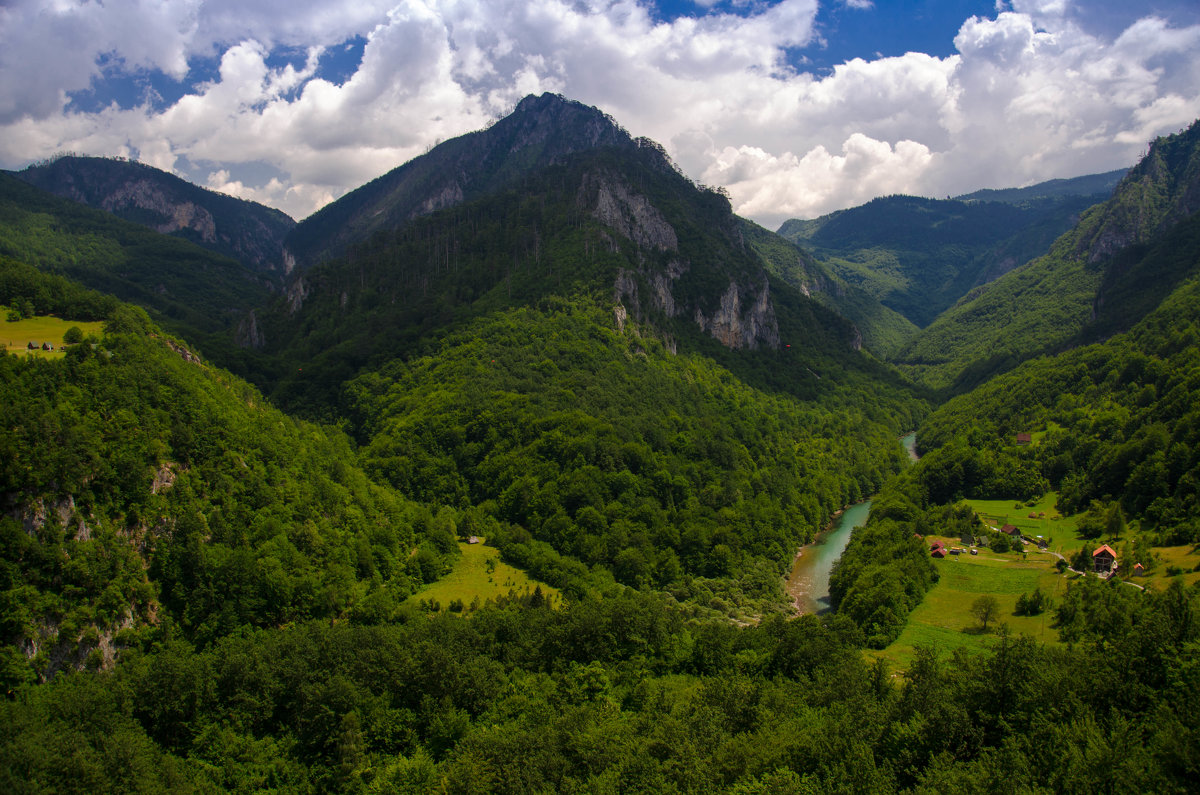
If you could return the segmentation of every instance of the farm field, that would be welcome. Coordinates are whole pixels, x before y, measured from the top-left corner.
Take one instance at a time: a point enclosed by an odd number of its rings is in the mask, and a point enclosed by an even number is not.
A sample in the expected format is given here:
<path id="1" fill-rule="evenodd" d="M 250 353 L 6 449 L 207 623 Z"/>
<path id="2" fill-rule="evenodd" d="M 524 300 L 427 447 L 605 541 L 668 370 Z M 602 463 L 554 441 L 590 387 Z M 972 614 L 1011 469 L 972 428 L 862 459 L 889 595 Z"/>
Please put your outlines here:
<path id="1" fill-rule="evenodd" d="M 932 646 L 941 658 L 957 649 L 982 650 L 996 641 L 997 636 L 990 626 L 987 634 L 978 632 L 978 622 L 971 612 L 972 603 L 983 594 L 996 596 L 1000 608 L 997 623 L 1006 625 L 1011 634 L 1027 634 L 1044 643 L 1057 643 L 1057 632 L 1051 625 L 1053 618 L 1051 610 L 1031 617 L 1013 615 L 1019 596 L 1039 588 L 1057 602 L 1075 575 L 1061 576 L 1055 568 L 1057 557 L 1039 552 L 995 554 L 981 548 L 977 556 L 963 554 L 934 561 L 940 576 L 939 581 L 910 615 L 906 626 L 896 641 L 876 655 L 886 658 L 896 670 L 905 670 L 911 662 L 918 646 Z M 960 545 L 957 538 L 940 538 L 949 546 Z M 939 537 L 928 536 L 925 541 L 931 543 Z"/>
<path id="2" fill-rule="evenodd" d="M 97 321 L 71 321 L 48 316 L 29 318 L 17 321 L 7 321 L 0 315 L 0 346 L 14 353 L 24 353 L 46 358 L 57 358 L 62 356 L 63 336 L 70 327 L 79 326 L 85 337 L 94 334 L 98 336 L 102 334 L 103 322 Z M 50 342 L 56 350 L 48 352 L 40 350 L 40 346 L 45 342 Z M 36 352 L 28 350 L 27 346 L 29 342 L 34 342 L 39 348 Z"/>
<path id="3" fill-rule="evenodd" d="M 561 595 L 557 589 L 532 579 L 521 570 L 502 562 L 498 550 L 484 545 L 460 543 L 461 556 L 450 573 L 409 597 L 404 604 L 408 606 L 417 606 L 422 602 L 436 601 L 445 610 L 453 600 L 460 600 L 464 606 L 464 612 L 469 611 L 473 604 L 480 607 L 490 599 L 495 600 L 512 594 L 516 596 L 531 594 L 538 586 L 552 607 L 561 603 Z M 493 567 L 489 572 L 489 560 Z"/>
<path id="4" fill-rule="evenodd" d="M 1042 536 L 1050 541 L 1049 549 L 1068 557 L 1086 543 L 1077 537 L 1077 515 L 1062 517 L 1056 507 L 1058 496 L 1057 492 L 1048 492 L 1038 501 L 1031 505 L 1017 503 L 1012 500 L 990 500 L 968 499 L 964 501 L 988 524 L 998 528 L 1008 523 L 1018 527 L 1022 533 L 1031 537 Z"/>

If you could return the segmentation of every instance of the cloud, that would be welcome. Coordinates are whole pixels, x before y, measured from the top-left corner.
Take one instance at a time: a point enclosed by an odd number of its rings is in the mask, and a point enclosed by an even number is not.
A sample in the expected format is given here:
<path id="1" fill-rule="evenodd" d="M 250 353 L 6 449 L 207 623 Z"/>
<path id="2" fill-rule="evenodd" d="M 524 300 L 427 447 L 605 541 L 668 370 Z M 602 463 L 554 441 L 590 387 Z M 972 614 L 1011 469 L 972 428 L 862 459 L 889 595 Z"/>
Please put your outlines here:
<path id="1" fill-rule="evenodd" d="M 225 0 L 110 0 L 106 3 L 19 0 L 0 7 L 0 162 L 11 168 L 63 149 L 102 154 L 132 154 L 159 167 L 190 170 L 187 176 L 301 216 L 446 139 L 483 126 L 527 94 L 551 90 L 603 108 L 631 131 L 663 142 L 689 175 L 730 189 L 736 209 L 771 227 L 792 216 L 812 216 L 897 191 L 935 196 L 1129 166 L 1151 137 L 1180 128 L 1200 113 L 1200 26 L 1178 27 L 1157 16 L 1138 20 L 1107 39 L 1080 29 L 1070 3 L 1014 0 L 1009 11 L 963 21 L 950 58 L 911 53 L 899 57 L 852 60 L 819 77 L 798 69 L 796 55 L 813 45 L 817 0 L 789 0 L 728 13 L 699 2 L 696 15 L 664 22 L 639 0 L 388 0 L 381 2 L 298 0 L 280 15 L 274 3 Z M 69 110 L 68 96 L 112 75 L 157 71 L 185 81 L 185 95 L 165 108 L 112 106 L 91 114 Z M 320 77 L 320 56 L 357 35 L 366 41 L 358 71 L 338 86 Z M 216 76 L 191 86 L 188 67 L 200 58 L 216 58 Z M 282 47 L 302 58 L 280 66 Z"/>

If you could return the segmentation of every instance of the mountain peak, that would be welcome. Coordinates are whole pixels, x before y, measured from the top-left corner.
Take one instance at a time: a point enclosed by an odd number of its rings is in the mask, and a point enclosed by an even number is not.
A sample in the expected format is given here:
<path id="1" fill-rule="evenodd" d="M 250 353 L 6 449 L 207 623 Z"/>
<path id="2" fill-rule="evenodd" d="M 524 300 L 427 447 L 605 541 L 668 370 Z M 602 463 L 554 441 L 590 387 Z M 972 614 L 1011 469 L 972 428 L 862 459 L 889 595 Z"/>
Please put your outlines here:
<path id="1" fill-rule="evenodd" d="M 365 239 L 378 230 L 398 227 L 414 218 L 441 210 L 505 187 L 536 170 L 555 164 L 574 153 L 602 147 L 635 148 L 639 145 L 611 117 L 596 108 L 555 94 L 525 96 L 511 113 L 482 130 L 451 139 L 337 200 L 303 221 L 287 239 L 287 247 L 303 267 L 341 254 L 351 242 Z"/>

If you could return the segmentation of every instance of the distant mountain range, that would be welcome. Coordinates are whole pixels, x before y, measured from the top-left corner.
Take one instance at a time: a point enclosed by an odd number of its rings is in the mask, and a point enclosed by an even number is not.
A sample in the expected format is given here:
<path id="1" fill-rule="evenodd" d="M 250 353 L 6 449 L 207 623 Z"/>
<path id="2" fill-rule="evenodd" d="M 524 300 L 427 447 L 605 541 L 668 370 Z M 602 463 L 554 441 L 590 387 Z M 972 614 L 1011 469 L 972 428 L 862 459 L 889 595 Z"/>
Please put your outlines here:
<path id="1" fill-rule="evenodd" d="M 922 328 L 969 291 L 1044 253 L 1059 235 L 1071 228 L 1085 209 L 1108 198 L 1123 172 L 1046 182 L 1026 188 L 1003 191 L 982 191 L 955 199 L 942 200 L 907 196 L 882 197 L 856 208 L 836 212 L 811 221 L 789 220 L 778 229 L 780 235 L 810 250 L 828 269 L 849 284 L 857 286 Z"/>
<path id="2" fill-rule="evenodd" d="M 283 240 L 296 224 L 287 214 L 259 204 L 202 188 L 156 168 L 127 159 L 72 156 L 63 156 L 46 163 L 34 165 L 12 174 L 19 179 L 49 192 L 111 213 L 125 220 L 141 224 L 161 233 L 176 236 L 243 263 L 252 270 L 270 275 L 282 275 L 293 265 L 284 257 Z"/>

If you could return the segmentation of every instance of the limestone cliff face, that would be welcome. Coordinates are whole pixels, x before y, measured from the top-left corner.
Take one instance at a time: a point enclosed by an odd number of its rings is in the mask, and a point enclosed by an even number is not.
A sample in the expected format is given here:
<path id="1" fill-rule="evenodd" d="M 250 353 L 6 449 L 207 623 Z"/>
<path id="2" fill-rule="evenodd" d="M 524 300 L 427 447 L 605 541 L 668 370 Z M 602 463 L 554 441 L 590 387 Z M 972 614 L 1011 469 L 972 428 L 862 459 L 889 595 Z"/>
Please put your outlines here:
<path id="1" fill-rule="evenodd" d="M 680 257 L 672 257 L 662 266 L 651 266 L 652 257 L 642 257 L 642 266 L 636 271 L 625 269 L 619 271 L 613 287 L 616 323 L 622 330 L 629 316 L 640 322 L 644 320 L 643 306 L 670 318 L 688 315 L 703 330 L 731 349 L 752 349 L 760 346 L 779 347 L 778 326 L 765 273 L 757 284 L 745 284 L 731 278 L 725 291 L 718 297 L 700 298 L 690 305 L 676 298 L 676 282 L 690 271 L 690 265 Z M 584 179 L 579 194 L 581 203 L 590 203 L 593 216 L 610 229 L 637 245 L 640 250 L 652 252 L 677 252 L 679 247 L 677 233 L 661 212 L 644 196 L 639 194 L 618 177 L 610 174 L 592 174 Z"/>
<path id="2" fill-rule="evenodd" d="M 254 349 L 262 349 L 265 344 L 265 337 L 259 327 L 255 311 L 251 310 L 238 326 L 235 335 L 235 341 L 240 347 Z"/>
<path id="3" fill-rule="evenodd" d="M 592 174 L 584 178 L 580 191 L 581 198 L 594 194 L 593 205 L 593 214 L 599 221 L 641 247 L 660 250 L 673 251 L 678 249 L 678 240 L 675 231 L 661 213 L 643 196 L 636 193 L 620 179 L 612 175 Z"/>
<path id="4" fill-rule="evenodd" d="M 309 293 L 308 287 L 303 277 L 299 277 L 289 285 L 286 291 L 288 310 L 290 314 L 294 314 L 302 308 L 304 300 L 308 297 Z"/>
<path id="5" fill-rule="evenodd" d="M 178 201 L 169 197 L 159 185 L 147 179 L 137 179 L 120 186 L 102 199 L 100 208 L 115 214 L 131 210 L 142 210 L 157 216 L 159 220 L 150 226 L 158 232 L 168 234 L 184 230 L 192 230 L 205 242 L 211 244 L 217 241 L 216 224 L 212 215 L 208 210 L 189 201 Z"/>
<path id="6" fill-rule="evenodd" d="M 727 289 L 720 299 L 719 307 L 708 316 L 699 308 L 695 308 L 694 319 L 697 325 L 731 349 L 752 349 L 761 346 L 779 347 L 779 334 L 776 316 L 770 299 L 768 282 L 764 281 L 756 290 L 747 291 L 731 280 Z"/>

